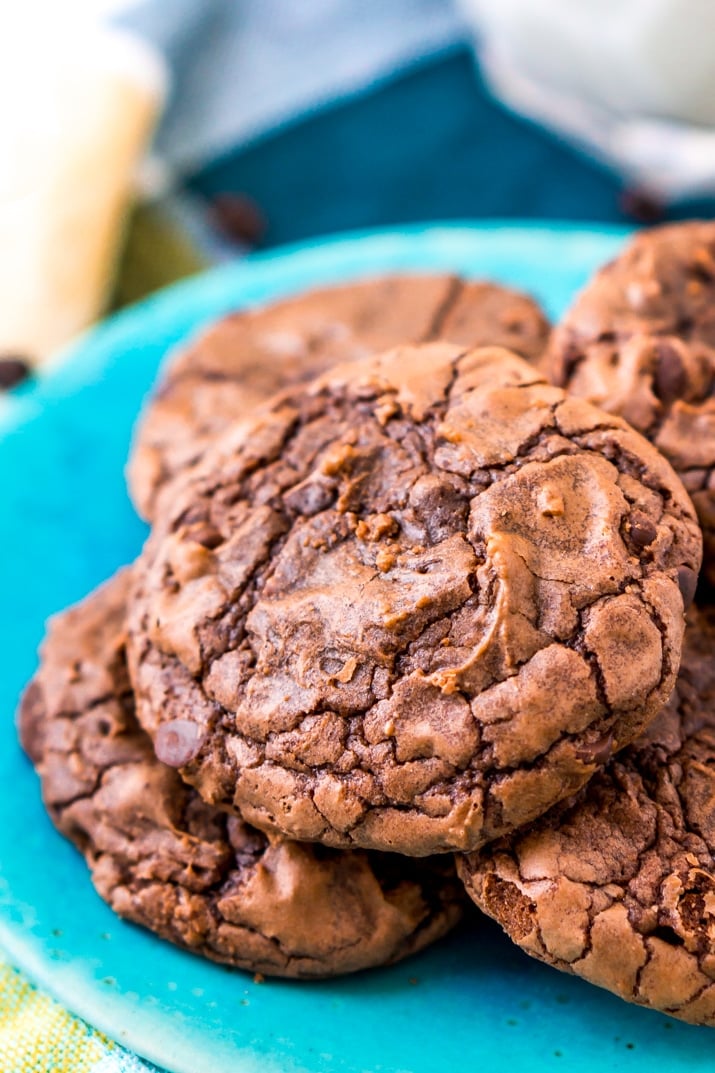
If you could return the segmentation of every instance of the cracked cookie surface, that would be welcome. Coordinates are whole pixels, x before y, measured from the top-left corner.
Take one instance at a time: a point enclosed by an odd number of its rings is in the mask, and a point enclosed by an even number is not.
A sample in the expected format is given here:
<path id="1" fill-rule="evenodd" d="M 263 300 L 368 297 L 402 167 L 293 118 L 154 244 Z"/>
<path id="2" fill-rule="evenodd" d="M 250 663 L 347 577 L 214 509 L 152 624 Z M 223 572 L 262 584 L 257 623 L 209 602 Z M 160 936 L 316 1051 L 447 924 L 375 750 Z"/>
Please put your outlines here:
<path id="1" fill-rule="evenodd" d="M 715 222 L 696 222 L 660 227 L 637 235 L 615 261 L 603 268 L 583 290 L 554 333 L 545 364 L 553 382 L 607 410 L 620 415 L 655 443 L 680 475 L 695 504 L 704 533 L 704 568 L 711 582 L 715 582 Z"/>
<path id="2" fill-rule="evenodd" d="M 691 610 L 685 636 L 683 661 L 674 696 L 643 737 L 615 758 L 574 800 L 556 808 L 525 833 L 504 840 L 459 861 L 459 872 L 476 904 L 500 923 L 510 937 L 530 955 L 603 987 L 625 999 L 694 1023 L 715 1024 L 715 609 Z"/>
<path id="3" fill-rule="evenodd" d="M 355 360 L 399 344 L 440 338 L 471 345 L 490 344 L 508 346 L 529 360 L 537 360 L 545 350 L 550 326 L 534 300 L 511 289 L 484 282 L 468 282 L 449 275 L 436 276 L 395 276 L 310 292 L 265 307 L 228 316 L 208 329 L 192 345 L 172 358 L 140 422 L 128 468 L 129 485 L 133 500 L 144 517 L 153 518 L 159 489 L 177 472 L 195 462 L 218 434 L 283 387 L 307 381 L 336 363 Z"/>
<path id="4" fill-rule="evenodd" d="M 125 606 L 129 572 L 121 572 L 81 604 L 52 620 L 39 671 L 24 695 L 20 716 L 21 741 L 40 774 L 45 803 L 55 824 L 85 854 L 97 891 L 119 914 L 196 953 L 252 971 L 292 977 L 328 976 L 392 962 L 420 949 L 446 932 L 460 916 L 462 896 L 450 861 L 406 861 L 391 855 L 335 851 L 263 835 L 234 816 L 229 817 L 204 804 L 172 768 L 161 765 L 135 719 L 124 651 Z"/>
<path id="5" fill-rule="evenodd" d="M 340 367 L 235 428 L 173 492 L 146 548 L 131 606 L 129 652 L 139 720 L 153 738 L 158 757 L 180 769 L 206 800 L 239 812 L 258 827 L 338 847 L 361 846 L 415 855 L 472 849 L 535 818 L 580 787 L 613 752 L 634 738 L 665 703 L 675 682 L 683 628 L 683 597 L 691 599 L 702 548 L 692 505 L 665 459 L 623 422 L 547 384 L 534 368 L 504 349 L 427 344 Z"/>

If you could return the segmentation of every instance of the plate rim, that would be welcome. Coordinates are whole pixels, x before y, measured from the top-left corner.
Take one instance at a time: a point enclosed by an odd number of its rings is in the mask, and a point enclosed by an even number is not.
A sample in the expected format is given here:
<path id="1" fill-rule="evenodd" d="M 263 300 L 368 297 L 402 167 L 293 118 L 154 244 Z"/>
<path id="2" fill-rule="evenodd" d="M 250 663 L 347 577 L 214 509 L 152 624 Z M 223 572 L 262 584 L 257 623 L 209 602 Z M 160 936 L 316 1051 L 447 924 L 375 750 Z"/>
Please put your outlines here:
<path id="1" fill-rule="evenodd" d="M 478 237 L 524 239 L 532 243 L 559 235 L 573 240 L 598 238 L 624 240 L 636 230 L 628 225 L 561 220 L 533 220 L 491 219 L 468 221 L 433 221 L 413 223 L 402 227 L 386 227 L 349 230 L 251 252 L 244 256 L 209 267 L 161 288 L 124 308 L 101 318 L 58 349 L 37 367 L 31 380 L 6 394 L 0 407 L 0 436 L 21 421 L 30 402 L 42 401 L 46 394 L 70 378 L 75 387 L 80 385 L 83 366 L 89 363 L 87 352 L 108 344 L 116 334 L 130 333 L 134 324 L 143 322 L 147 316 L 161 316 L 187 299 L 196 302 L 198 296 L 211 290 L 216 283 L 236 276 L 237 286 L 243 274 L 269 274 L 275 265 L 315 258 L 319 261 L 336 256 L 347 257 L 366 246 L 373 246 L 378 242 L 395 246 L 419 238 L 428 243 L 469 241 Z M 254 303 L 238 300 L 236 310 L 250 308 Z M 275 297 L 298 292 L 289 287 Z M 414 275 L 437 270 L 414 269 Z M 358 279 L 361 274 L 357 273 L 347 278 Z"/>
<path id="2" fill-rule="evenodd" d="M 242 259 L 221 264 L 173 284 L 108 317 L 60 350 L 41 371 L 29 389 L 17 393 L 0 413 L 0 438 L 40 413 L 43 405 L 56 391 L 59 398 L 70 395 L 85 383 L 91 382 L 96 352 L 107 350 L 157 316 L 170 317 L 189 296 L 196 307 L 219 279 L 235 278 L 238 292 L 257 274 L 270 276 L 276 265 L 297 264 L 310 259 L 350 258 L 358 249 L 376 250 L 373 260 L 379 260 L 379 244 L 410 246 L 418 237 L 427 244 L 442 241 L 473 243 L 481 238 L 537 241 L 551 241 L 558 237 L 576 241 L 583 239 L 625 240 L 633 229 L 626 226 L 572 223 L 565 221 L 537 221 L 531 222 L 491 220 L 487 221 L 418 223 L 406 227 L 359 230 L 296 243 L 248 255 Z M 166 1067 L 167 1054 L 146 1048 L 146 1036 L 140 1050 L 136 1050 L 133 1043 L 117 1035 L 116 1018 L 97 1016 L 97 1003 L 83 993 L 80 1000 L 67 1005 L 67 988 L 57 989 L 55 982 L 66 975 L 53 968 L 17 934 L 19 929 L 0 915 L 0 945 L 10 960 L 67 1009 L 110 1038 L 160 1066 Z M 253 1073 L 257 1061 L 255 1053 L 232 1050 L 232 1069 Z M 261 1068 L 267 1073 L 276 1068 L 276 1057 L 260 1055 Z M 252 303 L 237 297 L 236 309 L 247 308 Z M 359 268 L 339 280 L 361 278 Z M 415 268 L 413 273 L 438 272 L 438 268 Z M 293 291 L 277 289 L 275 299 Z M 366 273 L 377 274 L 381 269 L 367 268 Z M 308 287 L 322 286 L 309 281 Z M 190 1067 L 177 1065 L 176 1070 Z"/>

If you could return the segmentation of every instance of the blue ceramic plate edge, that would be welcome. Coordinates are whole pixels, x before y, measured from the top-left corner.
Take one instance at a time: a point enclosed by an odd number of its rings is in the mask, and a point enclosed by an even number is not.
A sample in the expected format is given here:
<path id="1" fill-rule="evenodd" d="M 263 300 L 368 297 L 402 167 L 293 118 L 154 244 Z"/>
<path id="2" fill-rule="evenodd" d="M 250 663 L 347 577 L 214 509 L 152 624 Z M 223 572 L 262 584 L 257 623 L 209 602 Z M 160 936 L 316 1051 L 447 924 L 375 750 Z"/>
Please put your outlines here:
<path id="1" fill-rule="evenodd" d="M 370 231 L 305 243 L 254 255 L 234 265 L 222 266 L 174 285 L 114 316 L 82 336 L 56 356 L 48 370 L 39 377 L 35 387 L 11 400 L 11 404 L 0 416 L 0 435 L 41 410 L 43 403 L 56 395 L 62 397 L 92 378 L 98 367 L 97 356 L 109 351 L 123 335 L 130 336 L 147 317 L 154 324 L 158 318 L 172 318 L 178 303 L 188 296 L 187 308 L 200 308 L 213 285 L 231 273 L 238 275 L 272 274 L 277 263 L 284 267 L 286 261 L 300 263 L 310 256 L 328 264 L 334 259 L 354 259 L 355 252 L 367 244 L 367 263 L 339 278 L 360 278 L 361 274 L 376 274 L 375 264 L 380 258 L 378 242 L 390 245 L 419 237 L 431 245 L 444 239 L 452 243 L 460 238 L 473 243 L 486 235 L 542 241 L 561 232 L 577 242 L 579 238 L 616 241 L 626 237 L 628 230 L 619 228 L 573 227 L 567 224 L 531 225 L 502 224 L 491 222 L 487 225 L 419 225 L 398 230 Z M 4 920 L 0 920 L 0 942 L 37 983 L 67 1003 L 67 990 L 56 986 L 60 980 L 71 979 L 71 971 L 63 972 L 45 965 L 39 952 L 32 951 L 16 938 Z M 116 1021 L 98 1014 L 95 996 L 90 994 L 71 1003 L 72 1009 L 112 1037 L 117 1038 Z M 150 1060 L 167 1066 L 167 1059 L 178 1073 L 193 1073 L 193 1066 L 185 1064 L 189 1055 L 183 1043 L 181 1055 L 168 1055 L 164 1040 L 160 1055 L 146 1046 L 147 1033 L 140 1053 Z M 252 1056 L 231 1049 L 231 1068 L 249 1073 L 259 1068 Z M 268 1073 L 275 1065 L 268 1066 L 263 1056 L 259 1067 Z M 438 265 L 411 271 L 440 271 Z M 236 309 L 252 304 L 238 299 Z M 289 287 L 284 292 L 276 288 L 275 297 L 294 289 Z M 283 1061 L 280 1073 L 286 1073 L 287 1067 Z"/>
<path id="2" fill-rule="evenodd" d="M 432 247 L 442 241 L 472 240 L 485 236 L 516 239 L 522 236 L 528 241 L 541 241 L 555 234 L 566 234 L 572 242 L 582 239 L 625 240 L 633 229 L 626 226 L 579 223 L 576 227 L 562 220 L 542 222 L 489 220 L 421 223 L 394 228 L 356 230 L 252 253 L 241 259 L 215 266 L 163 288 L 92 326 L 59 350 L 40 367 L 30 385 L 5 397 L 0 408 L 0 434 L 14 427 L 36 409 L 50 392 L 67 393 L 68 386 L 79 387 L 95 365 L 94 352 L 108 346 L 118 334 L 131 334 L 134 326 L 149 317 L 163 318 L 166 314 L 174 315 L 178 304 L 186 298 L 186 309 L 202 305 L 204 296 L 219 282 L 225 281 L 228 272 L 236 275 L 239 286 L 239 275 L 270 274 L 275 266 L 315 257 L 321 262 L 360 255 L 363 247 L 369 246 L 368 260 L 372 259 L 377 242 L 393 247 L 406 239 L 420 238 Z M 366 262 L 360 270 L 340 279 L 354 279 L 376 273 Z M 298 292 L 301 288 L 288 286 L 274 297 Z M 238 299 L 235 309 L 246 308 L 255 303 Z M 437 271 L 431 268 L 416 268 L 409 270 L 417 274 Z"/>

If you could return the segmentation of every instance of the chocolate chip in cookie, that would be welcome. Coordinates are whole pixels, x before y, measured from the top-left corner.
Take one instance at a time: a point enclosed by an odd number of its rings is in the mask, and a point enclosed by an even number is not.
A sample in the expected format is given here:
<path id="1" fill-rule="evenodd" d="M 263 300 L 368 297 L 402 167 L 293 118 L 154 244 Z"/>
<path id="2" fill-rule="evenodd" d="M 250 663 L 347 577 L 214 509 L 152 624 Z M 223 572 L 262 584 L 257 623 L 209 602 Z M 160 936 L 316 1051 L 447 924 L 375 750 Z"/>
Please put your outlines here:
<path id="1" fill-rule="evenodd" d="M 652 441 L 670 461 L 693 498 L 704 533 L 704 573 L 715 583 L 715 222 L 691 222 L 664 226 L 639 233 L 616 260 L 605 266 L 581 292 L 554 333 L 544 365 L 554 383 L 612 413 L 621 415 Z"/>
<path id="2" fill-rule="evenodd" d="M 527 831 L 499 841 L 482 851 L 460 859 L 459 869 L 468 891 L 480 908 L 498 920 L 509 936 L 530 955 L 614 992 L 623 998 L 697 1024 L 715 1025 L 715 609 L 691 610 L 686 630 L 683 659 L 673 699 L 643 737 L 621 753 L 572 800 L 555 808 Z"/>
<path id="3" fill-rule="evenodd" d="M 536 303 L 526 295 L 492 283 L 465 281 L 445 275 L 441 276 L 394 276 L 310 292 L 261 308 L 228 316 L 204 332 L 193 344 L 176 355 L 164 371 L 159 387 L 140 421 L 128 470 L 130 492 L 141 513 L 149 519 L 155 517 L 158 492 L 175 474 L 196 461 L 219 434 L 281 388 L 304 382 L 339 362 L 355 360 L 397 344 L 442 339 L 472 345 L 490 344 L 507 346 L 531 361 L 537 361 L 545 350 L 550 326 Z"/>
<path id="4" fill-rule="evenodd" d="M 130 656 L 139 720 L 155 741 L 178 720 L 192 720 L 200 730 L 200 750 L 179 769 L 207 801 L 238 812 L 259 827 L 338 847 L 358 846 L 421 855 L 476 847 L 535 818 L 580 787 L 608 757 L 638 734 L 666 701 L 675 682 L 683 628 L 683 580 L 698 571 L 702 544 L 692 506 L 675 474 L 654 448 L 624 423 L 547 384 L 534 368 L 504 349 L 428 344 L 337 367 L 305 387 L 285 392 L 215 445 L 195 471 L 175 483 L 138 569 L 130 619 Z M 222 541 L 210 549 L 196 539 L 208 523 Z"/>
<path id="5" fill-rule="evenodd" d="M 330 976 L 395 961 L 429 944 L 447 931 L 461 915 L 461 895 L 451 861 L 402 861 L 390 855 L 334 851 L 265 836 L 235 816 L 229 817 L 206 804 L 179 777 L 173 767 L 194 750 L 196 725 L 187 721 L 167 734 L 162 748 L 172 766 L 159 762 L 135 719 L 133 696 L 124 657 L 126 595 L 131 578 L 123 571 L 82 603 L 54 619 L 44 645 L 40 669 L 25 694 L 19 720 L 22 741 L 41 777 L 44 801 L 56 826 L 85 854 L 98 893 L 121 915 L 200 955 L 254 972 L 293 977 Z"/>

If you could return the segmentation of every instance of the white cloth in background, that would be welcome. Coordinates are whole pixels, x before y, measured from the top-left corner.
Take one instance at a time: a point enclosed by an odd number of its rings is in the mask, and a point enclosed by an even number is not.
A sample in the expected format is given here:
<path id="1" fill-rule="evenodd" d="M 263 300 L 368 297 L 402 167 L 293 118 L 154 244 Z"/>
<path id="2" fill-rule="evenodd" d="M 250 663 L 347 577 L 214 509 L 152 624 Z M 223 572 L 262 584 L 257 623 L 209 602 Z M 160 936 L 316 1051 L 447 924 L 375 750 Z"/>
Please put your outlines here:
<path id="1" fill-rule="evenodd" d="M 253 140 L 307 112 L 324 107 L 460 40 L 475 40 L 485 75 L 497 96 L 515 110 L 551 128 L 618 171 L 629 181 L 666 200 L 715 192 L 715 3 L 711 0 L 162 0 L 27 0 L 19 5 L 0 2 L 0 31 L 7 18 L 52 26 L 51 39 L 69 34 L 83 21 L 112 18 L 135 30 L 167 58 L 174 72 L 174 91 L 156 142 L 162 157 L 177 174 L 195 169 L 228 149 Z"/>
<path id="2" fill-rule="evenodd" d="M 709 0 L 459 0 L 478 35 L 482 68 L 495 93 L 515 110 L 557 131 L 586 151 L 618 170 L 628 181 L 667 202 L 684 196 L 715 195 L 715 4 Z"/>
<path id="3" fill-rule="evenodd" d="M 393 74 L 421 58 L 440 51 L 465 37 L 465 28 L 452 0 L 139 0 L 135 0 L 121 16 L 121 24 L 135 31 L 162 51 L 175 75 L 174 91 L 156 140 L 157 152 L 173 171 L 187 172 L 228 150 Z"/>

